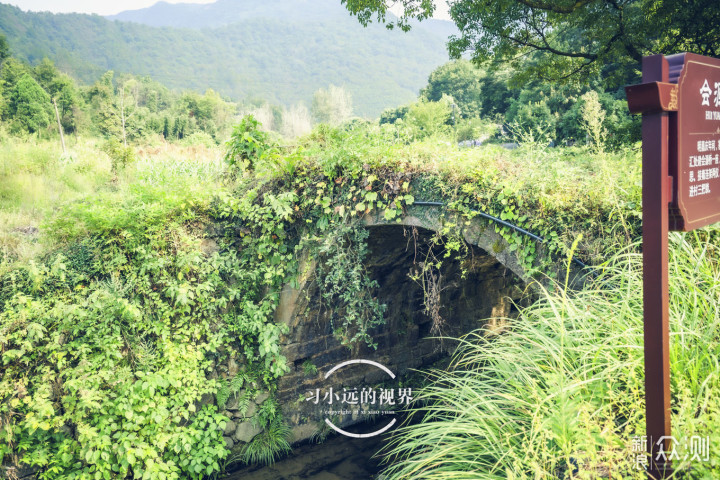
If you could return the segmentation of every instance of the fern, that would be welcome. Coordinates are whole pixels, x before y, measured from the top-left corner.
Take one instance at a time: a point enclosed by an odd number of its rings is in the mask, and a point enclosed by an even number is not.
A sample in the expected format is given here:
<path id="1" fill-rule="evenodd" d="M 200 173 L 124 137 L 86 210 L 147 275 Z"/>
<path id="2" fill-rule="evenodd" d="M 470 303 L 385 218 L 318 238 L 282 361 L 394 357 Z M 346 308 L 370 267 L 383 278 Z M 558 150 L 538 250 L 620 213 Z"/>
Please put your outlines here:
<path id="1" fill-rule="evenodd" d="M 249 381 L 249 378 L 245 372 L 239 372 L 236 376 L 231 379 L 227 379 L 221 383 L 221 384 L 216 395 L 217 406 L 222 409 L 226 404 L 231 395 L 237 394 L 243 386 L 245 384 Z M 243 412 L 247 410 L 248 399 L 245 399 L 245 403 L 244 408 L 239 408 Z"/>
<path id="2" fill-rule="evenodd" d="M 289 440 L 291 429 L 284 421 L 281 415 L 277 414 L 271 421 L 270 424 L 266 426 L 264 431 L 256 436 L 253 440 L 244 446 L 241 452 L 241 458 L 243 462 L 250 464 L 257 464 L 270 465 L 280 456 L 291 451 Z"/>
<path id="3" fill-rule="evenodd" d="M 221 384 L 216 394 L 216 400 L 218 408 L 222 409 L 225 405 L 230 396 L 230 387 L 228 382 L 224 380 Z"/>

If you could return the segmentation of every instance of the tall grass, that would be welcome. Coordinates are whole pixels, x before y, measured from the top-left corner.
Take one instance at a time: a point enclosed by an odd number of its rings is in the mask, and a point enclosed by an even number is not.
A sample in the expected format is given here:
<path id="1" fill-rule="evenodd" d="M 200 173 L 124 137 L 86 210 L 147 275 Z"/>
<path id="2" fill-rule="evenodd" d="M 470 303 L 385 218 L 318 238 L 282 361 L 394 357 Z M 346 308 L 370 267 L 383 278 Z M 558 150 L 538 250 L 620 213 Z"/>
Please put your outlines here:
<path id="1" fill-rule="evenodd" d="M 43 142 L 31 142 L 14 139 L 10 139 L 0 144 L 0 210 L 6 211 L 10 210 L 39 213 L 51 208 L 59 202 L 70 200 L 93 190 L 110 178 L 110 163 L 106 156 L 95 150 L 91 143 L 77 144 L 68 155 L 63 155 L 55 143 Z"/>
<path id="2" fill-rule="evenodd" d="M 155 147 L 145 146 L 137 149 L 137 160 L 126 173 L 126 181 L 137 181 L 145 183 L 164 184 L 190 179 L 200 180 L 204 183 L 215 182 L 224 174 L 226 167 L 223 157 L 223 149 L 219 147 L 200 144 L 181 145 L 165 143 Z"/>
<path id="3" fill-rule="evenodd" d="M 63 156 L 58 144 L 42 141 L 25 141 L 13 138 L 6 138 L 0 144 L 0 272 L 10 261 L 28 260 L 36 256 L 42 249 L 38 234 L 42 221 L 60 204 L 92 194 L 110 179 L 110 163 L 105 155 L 98 152 L 90 142 L 77 143 L 71 147 L 71 153 Z"/>
<path id="4" fill-rule="evenodd" d="M 421 421 L 398 429 L 385 451 L 391 463 L 386 472 L 391 479 L 469 479 L 644 478 L 644 471 L 636 469 L 632 437 L 644 435 L 644 412 L 641 255 L 625 249 L 599 270 L 599 277 L 582 292 L 544 292 L 534 305 L 521 310 L 508 332 L 490 339 L 477 332 L 463 339 L 449 370 L 429 372 L 434 382 L 419 394 L 412 414 Z M 711 472 L 720 467 L 720 391 L 718 356 L 720 352 L 720 268 L 718 247 L 706 238 L 718 238 L 713 230 L 702 239 L 697 235 L 671 235 L 671 356 L 674 437 L 689 442 L 693 434 L 711 438 L 710 461 L 679 462 L 675 465 L 690 478 L 713 478 Z"/>
<path id="5" fill-rule="evenodd" d="M 99 196 L 108 199 L 108 205 L 123 205 L 148 195 L 155 199 L 164 195 L 171 204 L 177 197 L 200 200 L 214 193 L 220 186 L 225 167 L 220 148 L 201 145 L 187 145 L 161 144 L 157 146 L 135 147 L 137 160 L 116 174 L 112 171 L 110 158 L 101 151 L 102 140 L 70 137 L 68 153 L 64 155 L 55 142 L 10 138 L 0 140 L 0 271 L 8 267 L 10 262 L 30 260 L 52 246 L 43 243 L 49 238 L 44 233 L 43 224 L 62 206 L 74 203 L 79 210 L 86 207 L 81 203 L 86 199 Z"/>

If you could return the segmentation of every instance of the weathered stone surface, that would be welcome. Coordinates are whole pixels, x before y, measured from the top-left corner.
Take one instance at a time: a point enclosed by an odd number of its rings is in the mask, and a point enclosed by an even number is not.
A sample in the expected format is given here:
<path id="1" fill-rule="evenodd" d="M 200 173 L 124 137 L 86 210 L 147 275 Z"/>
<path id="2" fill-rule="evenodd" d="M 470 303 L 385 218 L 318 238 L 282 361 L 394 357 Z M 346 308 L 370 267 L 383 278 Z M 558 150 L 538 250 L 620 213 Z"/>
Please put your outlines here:
<path id="1" fill-rule="evenodd" d="M 230 396 L 226 402 L 225 407 L 228 410 L 232 412 L 237 410 L 238 408 L 238 400 L 237 396 L 233 394 L 233 395 Z"/>
<path id="2" fill-rule="evenodd" d="M 248 442 L 258 434 L 262 432 L 262 429 L 255 427 L 250 421 L 246 421 L 237 425 L 237 427 L 234 433 L 233 438 L 237 441 L 244 442 Z"/>
<path id="3" fill-rule="evenodd" d="M 348 350 L 333 334 L 333 326 L 343 315 L 322 302 L 316 284 L 302 281 L 299 292 L 284 288 L 275 319 L 289 325 L 291 331 L 281 340 L 282 350 L 292 370 L 278 382 L 278 397 L 285 417 L 289 422 L 296 442 L 308 438 L 325 422 L 325 410 L 344 408 L 338 401 L 329 406 L 322 398 L 331 386 L 342 396 L 342 388 L 392 387 L 393 381 L 384 371 L 366 364 L 345 366 L 326 380 L 323 375 L 342 362 L 353 359 L 369 359 L 386 366 L 396 375 L 401 375 L 446 357 L 453 346 L 448 342 L 430 338 L 441 336 L 459 336 L 486 325 L 488 318 L 513 315 L 513 304 L 508 298 L 519 301 L 526 284 L 518 274 L 519 263 L 507 266 L 497 260 L 496 252 L 471 247 L 466 257 L 445 259 L 441 247 L 432 253 L 443 260 L 441 271 L 435 272 L 440 282 L 436 300 L 440 307 L 435 316 L 425 314 L 425 294 L 421 282 L 412 280 L 409 275 L 420 270 L 419 264 L 428 254 L 428 240 L 433 233 L 420 228 L 413 232 L 411 227 L 381 225 L 378 221 L 368 221 L 371 226 L 365 263 L 369 276 L 380 285 L 374 294 L 387 308 L 385 315 L 386 324 L 374 328 L 369 332 L 377 346 L 377 351 L 361 343 Z M 466 231 L 465 237 L 489 248 L 498 244 L 503 255 L 514 256 L 493 229 L 480 225 L 475 229 Z M 439 217 L 420 211 L 418 215 L 405 217 L 403 221 L 406 226 L 441 228 Z M 333 415 L 333 422 L 341 428 L 362 420 L 363 415 L 351 414 Z M 317 368 L 317 375 L 306 375 L 303 368 L 307 361 Z M 307 395 L 317 390 L 320 395 L 319 402 L 305 401 Z M 505 263 L 512 257 L 503 258 Z"/>
<path id="4" fill-rule="evenodd" d="M 24 464 L 19 466 L 11 465 L 13 466 L 0 465 L 0 479 L 9 479 L 30 480 L 34 480 L 37 478 L 36 473 L 40 470 L 36 467 L 30 467 Z"/>
<path id="5" fill-rule="evenodd" d="M 227 401 L 225 407 L 228 410 L 236 410 L 238 409 L 239 399 L 245 394 L 245 390 L 243 389 L 238 392 L 238 393 L 230 395 L 230 396 Z"/>
<path id="6" fill-rule="evenodd" d="M 293 362 L 298 359 L 305 359 L 315 354 L 328 348 L 329 346 L 329 335 L 323 335 L 323 336 L 312 338 L 299 342 L 289 344 L 285 347 L 284 354 L 289 362 Z"/>
<path id="7" fill-rule="evenodd" d="M 237 427 L 234 421 L 232 420 L 228 420 L 226 424 L 223 432 L 225 436 L 231 436 L 235 432 Z"/>
<path id="8" fill-rule="evenodd" d="M 257 410 L 257 405 L 253 402 L 249 402 L 248 405 L 247 409 L 244 415 L 247 418 L 252 418 L 255 414 Z"/>
<path id="9" fill-rule="evenodd" d="M 294 439 L 307 439 L 312 437 L 318 430 L 318 425 L 313 423 L 296 423 L 291 427 L 292 437 Z"/>
<path id="10" fill-rule="evenodd" d="M 260 392 L 256 397 L 254 401 L 255 404 L 259 405 L 269 398 L 269 393 L 267 392 Z"/>
<path id="11" fill-rule="evenodd" d="M 225 441 L 226 447 L 228 450 L 232 449 L 235 443 L 233 439 L 227 436 L 223 436 L 223 440 Z"/>
<path id="12" fill-rule="evenodd" d="M 208 393 L 201 395 L 200 404 L 200 406 L 209 405 L 215 404 L 215 398 L 214 394 Z"/>
<path id="13" fill-rule="evenodd" d="M 228 361 L 228 373 L 231 378 L 236 376 L 239 370 L 239 366 L 234 358 L 230 358 Z"/>
<path id="14" fill-rule="evenodd" d="M 300 259 L 298 271 L 299 275 L 297 279 L 297 288 L 286 285 L 281 292 L 279 304 L 275 311 L 274 319 L 278 323 L 284 323 L 290 326 L 291 330 L 300 320 L 295 314 L 298 308 L 298 304 L 302 300 L 301 295 L 305 290 L 307 285 L 312 279 L 317 264 L 315 259 L 305 257 Z"/>

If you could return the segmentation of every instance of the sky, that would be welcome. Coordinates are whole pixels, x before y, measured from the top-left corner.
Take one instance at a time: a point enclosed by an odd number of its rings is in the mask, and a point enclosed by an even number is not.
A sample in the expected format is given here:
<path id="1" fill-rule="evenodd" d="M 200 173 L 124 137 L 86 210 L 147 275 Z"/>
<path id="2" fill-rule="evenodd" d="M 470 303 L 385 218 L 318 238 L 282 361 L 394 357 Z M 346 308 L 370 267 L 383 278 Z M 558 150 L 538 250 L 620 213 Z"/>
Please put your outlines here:
<path id="1" fill-rule="evenodd" d="M 96 13 L 100 15 L 110 15 L 118 13 L 122 11 L 138 9 L 148 7 L 156 3 L 159 0 L 136 0 L 110 1 L 86 0 L 2 0 L 2 3 L 6 3 L 14 5 L 24 10 L 37 11 L 48 11 L 56 13 L 67 13 L 71 12 L 84 13 Z M 449 16 L 447 12 L 446 0 L 436 0 L 436 11 L 435 18 L 450 20 Z M 164 0 L 169 3 L 199 3 L 201 4 L 212 3 L 216 0 Z"/>
<path id="2" fill-rule="evenodd" d="M 55 13 L 68 13 L 72 12 L 81 13 L 96 13 L 100 15 L 112 15 L 127 10 L 133 10 L 148 7 L 156 3 L 159 0 L 134 0 L 112 1 L 84 0 L 2 0 L 2 3 L 12 4 L 24 10 L 35 11 L 49 11 Z M 216 0 L 164 0 L 168 3 L 212 3 Z"/>

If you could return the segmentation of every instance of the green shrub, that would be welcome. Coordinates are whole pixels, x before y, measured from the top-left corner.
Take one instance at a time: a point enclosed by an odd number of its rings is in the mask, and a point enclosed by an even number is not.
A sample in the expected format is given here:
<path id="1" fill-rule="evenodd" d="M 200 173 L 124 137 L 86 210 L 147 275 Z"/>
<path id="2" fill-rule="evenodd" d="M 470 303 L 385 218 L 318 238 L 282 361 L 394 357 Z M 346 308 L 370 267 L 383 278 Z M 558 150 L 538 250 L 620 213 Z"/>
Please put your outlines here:
<path id="1" fill-rule="evenodd" d="M 231 171 L 236 172 L 246 169 L 253 170 L 258 161 L 269 152 L 271 147 L 268 142 L 268 133 L 262 130 L 259 122 L 255 119 L 253 115 L 246 115 L 239 124 L 234 127 L 230 140 L 226 144 L 225 160 L 230 167 Z"/>
<path id="2" fill-rule="evenodd" d="M 439 101 L 425 101 L 421 100 L 411 105 L 405 119 L 405 124 L 410 128 L 414 139 L 420 139 L 440 134 L 447 134 L 450 130 L 449 125 L 453 111 L 451 106 L 454 102 L 453 98 L 444 95 Z M 460 114 L 459 110 L 456 115 Z"/>
<path id="3" fill-rule="evenodd" d="M 191 146 L 200 145 L 210 148 L 214 147 L 217 145 L 213 137 L 209 134 L 200 130 L 199 132 L 195 132 L 183 138 L 181 141 L 182 144 Z"/>
<path id="4" fill-rule="evenodd" d="M 472 118 L 459 122 L 457 129 L 457 141 L 475 140 L 488 138 L 494 135 L 498 130 L 498 125 L 494 123 L 478 118 Z"/>
<path id="5" fill-rule="evenodd" d="M 410 105 L 406 105 L 391 109 L 387 109 L 382 112 L 379 118 L 379 124 L 394 124 L 398 120 L 404 120 L 409 112 Z"/>
<path id="6" fill-rule="evenodd" d="M 0 439 L 0 461 L 19 454 L 21 462 L 38 467 L 42 478 L 198 478 L 218 472 L 227 453 L 221 430 L 226 420 L 206 398 L 218 394 L 223 385 L 209 375 L 213 365 L 232 355 L 245 358 L 242 375 L 270 391 L 287 368 L 278 346 L 283 329 L 271 320 L 277 301 L 277 290 L 293 267 L 284 244 L 272 238 L 286 219 L 292 197 L 258 197 L 252 192 L 240 200 L 221 194 L 213 201 L 182 185 L 136 186 L 130 195 L 110 194 L 96 196 L 93 201 L 66 205 L 48 226 L 50 235 L 69 246 L 44 262 L 21 265 L 1 277 L 0 350 L 4 372 L 0 385 Z M 239 222 L 256 231 L 235 247 L 209 254 L 201 249 L 202 225 L 212 218 L 232 231 Z M 281 417 L 269 415 L 265 423 L 283 433 Z M 282 439 L 275 434 L 272 445 L 283 450 Z M 218 240 L 231 243 L 237 241 L 232 237 Z"/>
<path id="7" fill-rule="evenodd" d="M 128 165 L 136 161 L 136 156 L 134 150 L 129 146 L 124 146 L 117 138 L 110 138 L 102 145 L 102 151 L 106 153 L 110 159 L 113 173 L 117 174 L 121 171 Z"/>

